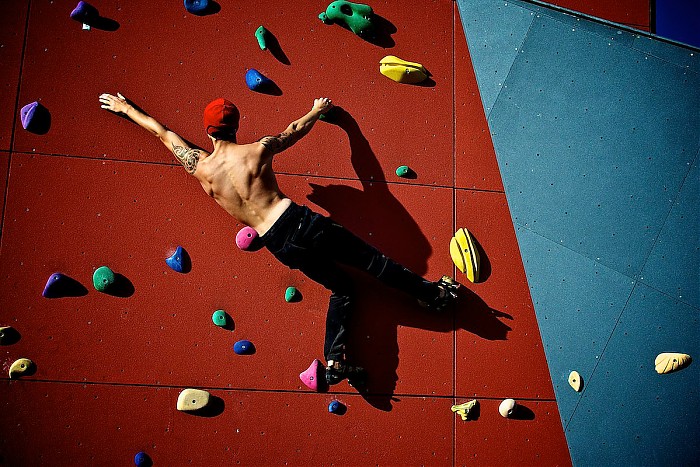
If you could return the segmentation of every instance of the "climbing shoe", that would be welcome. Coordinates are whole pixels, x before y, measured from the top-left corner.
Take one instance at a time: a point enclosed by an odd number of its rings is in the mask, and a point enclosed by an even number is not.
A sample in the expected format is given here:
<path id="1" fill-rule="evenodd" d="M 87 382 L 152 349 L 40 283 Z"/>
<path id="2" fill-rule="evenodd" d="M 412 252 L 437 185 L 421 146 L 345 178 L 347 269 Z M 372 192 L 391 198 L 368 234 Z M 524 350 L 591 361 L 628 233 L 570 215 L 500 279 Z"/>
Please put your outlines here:
<path id="1" fill-rule="evenodd" d="M 352 386 L 359 389 L 366 384 L 367 376 L 366 372 L 363 367 L 349 365 L 344 361 L 338 361 L 330 360 L 329 359 L 325 374 L 327 385 L 334 385 L 339 383 L 345 379 L 348 379 L 348 383 Z"/>
<path id="2" fill-rule="evenodd" d="M 449 276 L 443 276 L 437 283 L 440 290 L 440 295 L 431 302 L 422 301 L 418 301 L 421 306 L 436 311 L 442 311 L 457 298 L 457 291 L 461 285 Z"/>

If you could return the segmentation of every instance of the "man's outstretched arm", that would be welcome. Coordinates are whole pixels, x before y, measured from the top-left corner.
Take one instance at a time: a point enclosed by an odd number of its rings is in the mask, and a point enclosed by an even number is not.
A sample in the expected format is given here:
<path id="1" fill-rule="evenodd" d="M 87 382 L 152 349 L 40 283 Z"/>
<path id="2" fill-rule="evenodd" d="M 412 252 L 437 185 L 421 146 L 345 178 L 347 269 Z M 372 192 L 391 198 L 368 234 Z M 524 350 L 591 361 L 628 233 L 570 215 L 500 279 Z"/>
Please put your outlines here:
<path id="1" fill-rule="evenodd" d="M 330 110 L 333 106 L 331 99 L 327 98 L 319 98 L 314 101 L 312 110 L 302 117 L 292 122 L 285 131 L 276 136 L 265 136 L 259 141 L 269 153 L 276 154 L 285 150 L 294 144 L 308 133 L 322 114 Z"/>
<path id="2" fill-rule="evenodd" d="M 183 139 L 178 135 L 165 127 L 152 117 L 148 115 L 129 104 L 125 98 L 118 92 L 116 96 L 106 93 L 99 96 L 99 99 L 102 104 L 101 107 L 116 113 L 121 113 L 125 115 L 140 126 L 159 138 L 168 149 L 172 152 L 175 157 L 183 166 L 188 173 L 194 174 L 198 163 L 201 158 L 206 157 L 207 153 L 199 149 L 193 148 Z"/>

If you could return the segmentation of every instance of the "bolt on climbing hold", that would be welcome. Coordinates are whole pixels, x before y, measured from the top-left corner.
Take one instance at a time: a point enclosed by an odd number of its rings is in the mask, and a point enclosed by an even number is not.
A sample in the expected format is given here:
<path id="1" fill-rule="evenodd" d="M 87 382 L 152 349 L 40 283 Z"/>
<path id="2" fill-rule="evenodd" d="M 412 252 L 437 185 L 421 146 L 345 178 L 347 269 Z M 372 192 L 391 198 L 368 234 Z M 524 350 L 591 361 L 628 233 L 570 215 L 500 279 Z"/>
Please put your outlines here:
<path id="1" fill-rule="evenodd" d="M 462 420 L 465 421 L 469 420 L 470 416 L 473 417 L 475 412 L 479 405 L 478 400 L 474 400 L 458 405 L 452 405 L 451 410 L 461 416 Z"/>
<path id="2" fill-rule="evenodd" d="M 304 371 L 299 374 L 299 377 L 303 384 L 313 391 L 319 391 L 321 387 L 320 382 L 322 379 L 321 371 L 323 367 L 321 363 L 318 359 L 314 359 L 310 366 Z"/>
<path id="3" fill-rule="evenodd" d="M 83 24 L 83 29 L 88 30 L 92 29 L 89 23 L 98 19 L 99 19 L 99 12 L 95 7 L 84 1 L 79 1 L 76 7 L 72 11 L 70 15 L 71 18 Z"/>
<path id="4" fill-rule="evenodd" d="M 48 130 L 50 126 L 50 114 L 47 108 L 35 100 L 34 102 L 24 105 L 20 111 L 20 116 L 22 127 L 29 132 L 37 134 L 45 134 Z"/>
<path id="5" fill-rule="evenodd" d="M 286 289 L 285 294 L 285 301 L 289 303 L 296 302 L 300 301 L 301 297 L 301 295 L 299 291 L 294 287 L 291 286 Z"/>
<path id="6" fill-rule="evenodd" d="M 665 374 L 680 370 L 691 364 L 692 360 L 691 355 L 680 353 L 660 353 L 655 360 L 655 367 L 658 374 Z"/>
<path id="7" fill-rule="evenodd" d="M 254 69 L 250 69 L 246 72 L 245 79 L 246 83 L 250 90 L 255 91 L 263 91 L 268 88 L 272 85 L 272 81 L 266 77 L 258 71 Z"/>
<path id="8" fill-rule="evenodd" d="M 251 227 L 247 226 L 239 231 L 236 236 L 236 243 L 238 247 L 242 250 L 247 251 L 254 251 L 262 246 L 256 241 L 258 238 L 258 234 L 256 230 Z"/>
<path id="9" fill-rule="evenodd" d="M 258 42 L 260 49 L 264 51 L 267 50 L 267 37 L 269 33 L 265 27 L 261 25 L 255 32 L 255 36 Z"/>
<path id="10" fill-rule="evenodd" d="M 513 399 L 504 399 L 499 406 L 499 412 L 503 417 L 507 418 L 511 417 L 514 413 L 517 405 L 516 401 Z"/>
<path id="11" fill-rule="evenodd" d="M 415 172 L 407 166 L 406 165 L 402 165 L 397 168 L 395 172 L 398 177 L 405 178 L 409 178 L 415 175 Z"/>
<path id="12" fill-rule="evenodd" d="M 212 318 L 213 323 L 217 326 L 221 327 L 225 327 L 228 323 L 229 319 L 227 313 L 223 310 L 218 310 L 213 313 Z"/>
<path id="13" fill-rule="evenodd" d="M 389 78 L 397 82 L 407 84 L 417 84 L 427 79 L 429 74 L 425 67 L 419 63 L 406 61 L 391 55 L 385 57 L 380 60 L 380 73 Z"/>
<path id="14" fill-rule="evenodd" d="M 166 264 L 172 269 L 177 272 L 183 273 L 185 267 L 186 253 L 182 247 L 178 246 L 174 254 L 165 260 Z"/>
<path id="15" fill-rule="evenodd" d="M 134 464 L 138 467 L 148 467 L 152 465 L 152 461 L 148 455 L 148 454 L 142 451 L 139 451 L 134 457 Z"/>
<path id="16" fill-rule="evenodd" d="M 103 292 L 107 291 L 115 282 L 116 278 L 114 273 L 108 266 L 102 266 L 95 270 L 93 277 L 93 284 L 96 290 Z"/>
<path id="17" fill-rule="evenodd" d="M 9 369 L 9 375 L 10 379 L 16 378 L 28 373 L 34 369 L 34 363 L 30 359 L 26 358 L 21 358 L 12 363 Z"/>
<path id="18" fill-rule="evenodd" d="M 373 10 L 369 5 L 354 3 L 343 0 L 338 0 L 329 4 L 325 11 L 319 14 L 319 19 L 326 24 L 339 23 L 343 24 L 354 33 L 361 37 L 365 37 L 373 35 L 375 26 L 372 21 L 373 15 Z"/>
<path id="19" fill-rule="evenodd" d="M 184 5 L 187 11 L 191 13 L 196 14 L 204 12 L 208 8 L 209 2 L 208 0 L 184 0 Z"/>
<path id="20" fill-rule="evenodd" d="M 333 401 L 329 403 L 328 409 L 329 413 L 336 414 L 340 415 L 344 413 L 346 409 L 346 406 L 340 402 L 336 400 L 333 400 Z"/>
<path id="21" fill-rule="evenodd" d="M 568 379 L 569 384 L 576 392 L 580 392 L 582 390 L 582 386 L 583 382 L 581 377 L 579 373 L 575 370 L 570 372 Z"/>
<path id="22" fill-rule="evenodd" d="M 239 355 L 251 355 L 255 353 L 255 348 L 252 342 L 245 340 L 240 340 L 234 344 L 234 352 Z"/>
<path id="23" fill-rule="evenodd" d="M 480 258 L 478 250 L 469 231 L 465 228 L 460 228 L 453 237 L 450 242 L 450 254 L 455 265 L 461 272 L 466 274 L 468 279 L 474 283 L 478 282 L 480 269 Z"/>
<path id="24" fill-rule="evenodd" d="M 207 391 L 196 389 L 185 389 L 179 394 L 176 406 L 178 411 L 190 412 L 199 410 L 205 408 L 209 403 L 210 399 L 210 395 Z"/>

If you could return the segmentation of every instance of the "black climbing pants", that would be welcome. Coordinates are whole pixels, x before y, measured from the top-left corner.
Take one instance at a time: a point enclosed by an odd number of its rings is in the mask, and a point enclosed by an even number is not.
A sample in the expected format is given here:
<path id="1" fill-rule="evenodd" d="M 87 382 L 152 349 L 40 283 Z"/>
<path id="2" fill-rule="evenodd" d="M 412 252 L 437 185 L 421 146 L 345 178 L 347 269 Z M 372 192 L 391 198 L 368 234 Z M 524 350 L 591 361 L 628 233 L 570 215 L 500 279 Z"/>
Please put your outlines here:
<path id="1" fill-rule="evenodd" d="M 349 276 L 338 264 L 342 264 L 364 271 L 389 286 L 401 290 L 422 301 L 432 303 L 439 297 L 440 290 L 436 283 L 428 281 L 392 260 L 339 224 L 324 216 L 314 212 L 307 207 L 292 203 L 269 230 L 261 238 L 263 243 L 278 260 L 290 268 L 300 270 L 308 277 L 332 292 L 326 319 L 324 354 L 327 360 L 339 360 L 343 358 L 347 339 L 347 330 L 354 302 L 353 284 Z"/>

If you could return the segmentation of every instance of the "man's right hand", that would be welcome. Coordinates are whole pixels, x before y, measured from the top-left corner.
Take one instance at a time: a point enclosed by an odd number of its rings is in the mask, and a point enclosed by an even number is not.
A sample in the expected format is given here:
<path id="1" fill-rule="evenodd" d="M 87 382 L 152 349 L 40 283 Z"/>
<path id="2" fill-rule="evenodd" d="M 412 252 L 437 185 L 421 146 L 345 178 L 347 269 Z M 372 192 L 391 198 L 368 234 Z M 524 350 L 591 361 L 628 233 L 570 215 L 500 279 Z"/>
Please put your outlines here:
<path id="1" fill-rule="evenodd" d="M 129 107 L 129 105 L 125 98 L 119 92 L 116 96 L 106 93 L 99 96 L 99 100 L 103 105 L 100 107 L 116 113 L 126 113 Z"/>
<path id="2" fill-rule="evenodd" d="M 333 109 L 333 104 L 330 98 L 318 98 L 314 100 L 313 109 L 319 112 L 319 113 L 323 113 L 328 112 L 332 107 Z"/>

